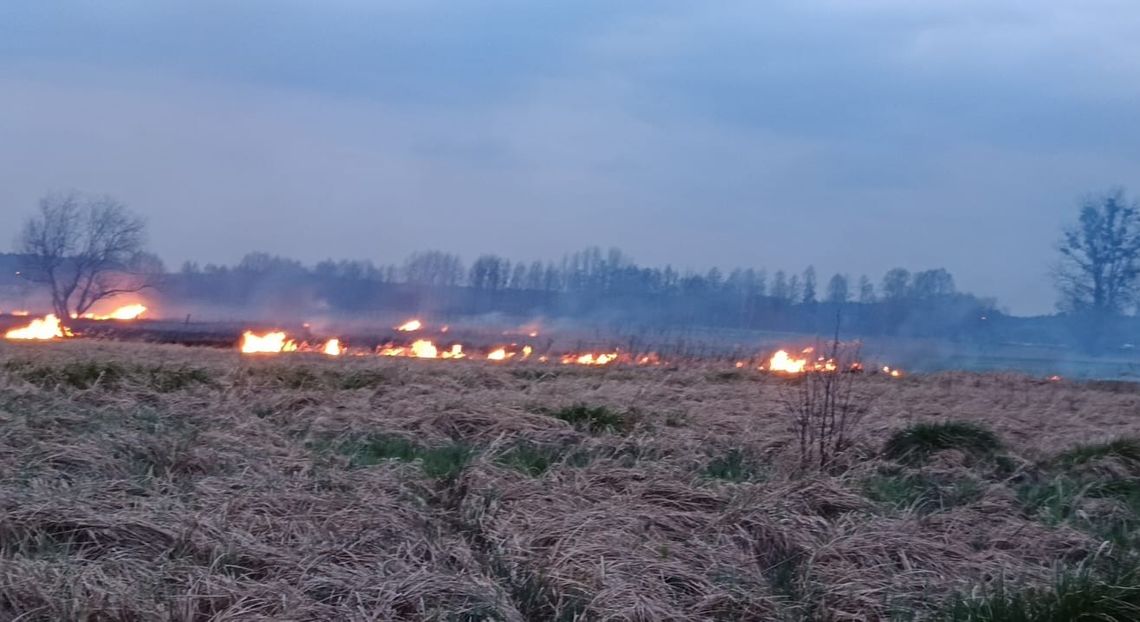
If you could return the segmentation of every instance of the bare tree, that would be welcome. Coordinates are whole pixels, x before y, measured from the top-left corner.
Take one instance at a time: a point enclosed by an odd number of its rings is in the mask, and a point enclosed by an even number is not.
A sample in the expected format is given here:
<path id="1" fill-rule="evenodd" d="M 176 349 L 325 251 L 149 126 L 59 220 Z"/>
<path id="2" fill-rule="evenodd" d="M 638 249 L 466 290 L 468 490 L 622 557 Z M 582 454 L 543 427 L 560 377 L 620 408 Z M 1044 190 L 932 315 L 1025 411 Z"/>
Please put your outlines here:
<path id="1" fill-rule="evenodd" d="M 825 352 L 826 360 L 833 366 L 828 370 L 808 370 L 794 381 L 794 392 L 786 402 L 799 443 L 800 466 L 804 469 L 818 468 L 825 469 L 832 465 L 838 456 L 849 447 L 866 410 L 866 401 L 855 393 L 856 370 L 861 370 L 860 345 L 840 343 L 837 330 L 835 338 Z"/>
<path id="2" fill-rule="evenodd" d="M 40 200 L 38 213 L 27 221 L 17 243 L 20 252 L 24 255 L 25 271 L 30 279 L 46 284 L 50 289 L 54 312 L 63 320 L 87 312 L 96 302 L 122 293 L 137 292 L 151 285 L 154 277 L 162 268 L 156 257 L 143 252 L 145 222 L 114 199 L 106 196 L 91 197 L 73 193 L 48 195 Z"/>
<path id="3" fill-rule="evenodd" d="M 1064 231 L 1059 247 L 1061 260 L 1054 270 L 1054 275 L 1061 298 L 1059 305 L 1063 310 L 1073 312 L 1091 312 L 1099 317 L 1119 314 L 1136 301 L 1140 283 L 1140 207 L 1135 203 L 1128 204 L 1122 190 L 1114 190 L 1103 195 L 1089 198 L 1082 203 L 1078 223 Z"/>

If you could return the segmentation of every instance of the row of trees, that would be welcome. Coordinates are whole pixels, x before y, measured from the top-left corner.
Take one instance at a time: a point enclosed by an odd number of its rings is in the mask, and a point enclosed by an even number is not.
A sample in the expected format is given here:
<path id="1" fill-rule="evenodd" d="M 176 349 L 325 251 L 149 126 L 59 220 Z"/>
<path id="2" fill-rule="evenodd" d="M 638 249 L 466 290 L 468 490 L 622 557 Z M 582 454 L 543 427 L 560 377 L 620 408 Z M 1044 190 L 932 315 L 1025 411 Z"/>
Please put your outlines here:
<path id="1" fill-rule="evenodd" d="M 45 284 L 57 315 L 83 314 L 101 299 L 154 286 L 185 295 L 225 298 L 234 292 L 256 290 L 258 286 L 306 284 L 315 293 L 347 306 L 385 302 L 377 292 L 428 292 L 428 300 L 442 293 L 453 312 L 562 312 L 577 314 L 590 309 L 655 309 L 671 321 L 762 327 L 767 323 L 784 324 L 791 309 L 804 316 L 846 308 L 875 308 L 888 326 L 951 309 L 950 317 L 992 312 L 993 302 L 957 292 L 951 273 L 941 268 L 912 273 L 902 268 L 891 269 L 875 284 L 869 277 L 834 274 L 822 286 L 812 266 L 798 273 L 738 267 L 725 273 L 716 267 L 702 273 L 640 266 L 618 249 L 590 248 L 564 257 L 560 262 L 517 262 L 495 255 L 481 255 L 468 266 L 455 254 L 439 251 L 416 252 L 400 265 L 377 266 L 367 261 L 325 261 L 309 268 L 296 260 L 252 252 L 234 266 L 185 264 L 177 275 L 165 275 L 160 259 L 145 251 L 145 222 L 114 199 L 70 193 L 46 196 L 19 236 L 18 245 L 27 279 Z M 1140 208 L 1117 190 L 1086 199 L 1081 205 L 1077 224 L 1064 230 L 1053 272 L 1060 296 L 1059 309 L 1072 318 L 1096 326 L 1135 310 L 1140 298 Z"/>
<path id="2" fill-rule="evenodd" d="M 878 289 L 868 276 L 862 275 L 853 283 L 849 274 L 833 274 L 821 293 L 815 268 L 810 266 L 800 273 L 774 272 L 770 280 L 767 269 L 735 268 L 726 274 L 715 267 L 703 273 L 676 270 L 671 265 L 660 268 L 639 266 L 618 248 L 606 251 L 594 247 L 568 255 L 559 262 L 515 262 L 497 255 L 481 255 L 467 268 L 459 256 L 441 251 L 415 252 L 400 265 L 375 266 L 371 261 L 323 261 L 310 268 L 294 259 L 258 252 L 247 254 L 233 267 L 208 263 L 204 268 L 193 262 L 184 263 L 180 273 L 190 277 L 236 275 L 284 279 L 306 276 L 434 287 L 465 287 L 486 291 L 516 290 L 545 292 L 652 293 L 701 293 L 730 292 L 747 296 L 768 297 L 788 305 L 825 303 L 842 304 L 854 302 L 869 304 L 881 301 L 928 300 L 957 294 L 953 276 L 942 267 L 913 273 L 903 268 L 894 268 L 885 274 Z"/>

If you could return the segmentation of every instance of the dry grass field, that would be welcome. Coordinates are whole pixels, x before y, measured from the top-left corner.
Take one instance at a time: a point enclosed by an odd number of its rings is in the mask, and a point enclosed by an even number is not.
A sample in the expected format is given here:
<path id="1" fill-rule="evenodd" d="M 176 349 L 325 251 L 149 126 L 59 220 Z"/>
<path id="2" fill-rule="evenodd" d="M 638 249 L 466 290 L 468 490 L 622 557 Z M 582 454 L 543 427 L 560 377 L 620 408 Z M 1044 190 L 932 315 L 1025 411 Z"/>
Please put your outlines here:
<path id="1" fill-rule="evenodd" d="M 1140 393 L 1131 384 L 1047 382 L 1023 377 L 951 373 L 893 379 L 867 375 L 855 379 L 856 400 L 866 409 L 852 444 L 828 469 L 802 469 L 787 403 L 796 400 L 797 382 L 719 367 L 592 368 L 288 355 L 261 358 L 208 349 L 78 341 L 48 344 L 0 344 L 0 620 L 914 620 L 1063 620 L 1077 608 L 1132 620 L 1140 599 L 1134 575 L 1140 490 L 1140 421 Z"/>

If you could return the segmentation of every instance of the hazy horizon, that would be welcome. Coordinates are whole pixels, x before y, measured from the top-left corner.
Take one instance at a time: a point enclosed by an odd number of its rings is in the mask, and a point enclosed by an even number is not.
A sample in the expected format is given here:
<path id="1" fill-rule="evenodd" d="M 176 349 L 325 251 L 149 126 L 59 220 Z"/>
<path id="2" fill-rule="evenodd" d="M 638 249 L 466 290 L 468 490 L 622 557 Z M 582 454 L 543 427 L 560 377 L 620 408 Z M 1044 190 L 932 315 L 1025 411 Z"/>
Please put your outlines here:
<path id="1" fill-rule="evenodd" d="M 1017 2 L 848 3 L 828 0 L 701 4 L 666 2 L 541 4 L 522 2 L 258 2 L 236 4 L 212 1 L 174 7 L 139 1 L 115 3 L 11 3 L 0 9 L 0 228 L 0 250 L 9 250 L 18 229 L 43 194 L 71 188 L 114 195 L 149 220 L 150 247 L 174 269 L 184 260 L 233 263 L 249 251 L 266 251 L 312 263 L 328 257 L 394 263 L 416 250 L 442 249 L 470 259 L 489 251 L 515 260 L 554 259 L 587 246 L 620 247 L 640 263 L 694 269 L 752 267 L 798 272 L 811 263 L 825 280 L 833 271 L 879 278 L 890 267 L 949 269 L 961 289 L 992 297 L 1018 315 L 1051 312 L 1056 297 L 1047 274 L 1061 226 L 1074 219 L 1079 198 L 1115 186 L 1139 189 L 1140 129 L 1133 119 L 1140 89 L 1140 5 L 1122 0 Z"/>

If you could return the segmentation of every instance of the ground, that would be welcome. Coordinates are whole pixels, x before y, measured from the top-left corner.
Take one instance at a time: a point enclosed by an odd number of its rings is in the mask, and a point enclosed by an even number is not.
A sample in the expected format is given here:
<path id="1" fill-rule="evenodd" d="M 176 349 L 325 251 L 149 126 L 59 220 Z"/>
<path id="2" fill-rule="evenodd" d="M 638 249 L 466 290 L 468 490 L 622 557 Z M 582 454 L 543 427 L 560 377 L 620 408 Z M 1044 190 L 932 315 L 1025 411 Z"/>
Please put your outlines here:
<path id="1" fill-rule="evenodd" d="M 1140 436 L 1140 393 L 1133 384 L 1052 382 L 1011 375 L 949 373 L 893 379 L 867 375 L 854 378 L 855 396 L 865 413 L 854 429 L 854 442 L 825 469 L 801 466 L 790 410 L 800 386 L 794 381 L 711 365 L 646 368 L 590 368 L 300 355 L 245 357 L 226 350 L 87 341 L 0 345 L 0 620 L 763 620 L 986 619 L 973 604 L 998 592 L 1036 594 L 1069 569 L 1107 570 L 1134 562 L 1140 456 L 1132 456 L 1128 439 Z"/>

